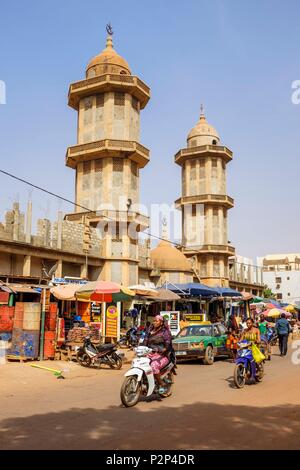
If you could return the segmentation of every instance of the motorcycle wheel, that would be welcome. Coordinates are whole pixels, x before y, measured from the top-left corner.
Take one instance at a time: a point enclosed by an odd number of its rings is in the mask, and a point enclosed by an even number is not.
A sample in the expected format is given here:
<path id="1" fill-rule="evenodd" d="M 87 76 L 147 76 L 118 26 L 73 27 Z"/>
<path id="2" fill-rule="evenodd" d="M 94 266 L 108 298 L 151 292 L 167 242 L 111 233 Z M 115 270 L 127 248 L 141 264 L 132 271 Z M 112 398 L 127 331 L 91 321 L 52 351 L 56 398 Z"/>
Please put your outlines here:
<path id="1" fill-rule="evenodd" d="M 140 398 L 141 392 L 141 383 L 137 380 L 137 376 L 128 376 L 130 377 L 126 377 L 122 385 L 120 393 L 120 396 L 122 404 L 126 407 L 130 407 L 135 406 L 138 402 Z"/>
<path id="2" fill-rule="evenodd" d="M 160 396 L 166 398 L 171 396 L 172 394 L 172 389 L 174 381 L 173 376 L 174 375 L 170 372 L 167 376 L 166 378 L 168 381 L 168 383 L 166 385 L 166 389 L 167 389 L 165 393 L 160 394 Z"/>
<path id="3" fill-rule="evenodd" d="M 263 380 L 264 372 L 264 367 L 263 363 L 261 363 L 257 365 L 257 373 L 255 378 L 257 382 L 261 382 Z"/>
<path id="4" fill-rule="evenodd" d="M 122 368 L 123 363 L 121 357 L 116 354 L 113 354 L 110 359 L 110 364 L 109 364 L 112 369 L 114 369 L 118 370 Z"/>
<path id="5" fill-rule="evenodd" d="M 236 387 L 240 389 L 244 387 L 246 382 L 246 371 L 244 365 L 240 363 L 241 364 L 237 364 L 234 370 L 234 382 L 236 386 Z"/>
<path id="6" fill-rule="evenodd" d="M 84 352 L 78 352 L 76 356 L 78 363 L 84 367 L 90 367 L 91 363 L 91 358 Z"/>

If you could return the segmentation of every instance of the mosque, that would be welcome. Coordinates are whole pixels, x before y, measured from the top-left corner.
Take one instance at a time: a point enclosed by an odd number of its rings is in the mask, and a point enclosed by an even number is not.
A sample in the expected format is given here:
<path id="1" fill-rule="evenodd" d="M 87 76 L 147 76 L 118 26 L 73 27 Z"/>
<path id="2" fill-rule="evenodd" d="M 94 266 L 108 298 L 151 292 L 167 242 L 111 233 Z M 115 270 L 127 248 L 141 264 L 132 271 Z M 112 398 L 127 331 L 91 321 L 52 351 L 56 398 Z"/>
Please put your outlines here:
<path id="1" fill-rule="evenodd" d="M 174 283 L 201 282 L 210 286 L 229 286 L 229 261 L 236 253 L 228 240 L 227 225 L 227 213 L 234 205 L 233 199 L 227 195 L 226 182 L 226 168 L 233 156 L 232 151 L 222 144 L 215 128 L 207 122 L 202 108 L 199 120 L 187 135 L 187 145 L 176 153 L 174 163 L 181 167 L 181 194 L 174 204 L 182 212 L 182 237 L 180 246 L 170 242 L 165 230 L 157 246 L 151 249 L 150 239 L 141 240 L 141 234 L 149 230 L 150 220 L 139 209 L 139 191 L 143 168 L 150 163 L 149 151 L 140 141 L 140 115 L 150 99 L 150 89 L 139 77 L 132 74 L 128 62 L 116 52 L 113 44 L 112 31 L 109 26 L 105 49 L 98 55 L 91 59 L 86 68 L 85 78 L 70 85 L 67 104 L 77 112 L 77 143 L 68 148 L 66 154 L 66 165 L 75 171 L 75 194 L 76 208 L 74 212 L 64 215 L 60 213 L 55 223 L 39 218 L 37 235 L 31 235 L 31 207 L 29 203 L 26 216 L 20 212 L 18 204 L 6 215 L 5 224 L 0 224 L 0 278 L 20 278 L 32 281 L 39 279 L 55 263 L 54 268 L 56 277 L 76 276 L 93 280 L 100 278 L 128 285 L 147 284 L 161 285 L 166 281 Z M 7 257 L 7 243 L 10 243 L 10 254 L 14 259 L 13 263 Z"/>
<path id="2" fill-rule="evenodd" d="M 116 209 L 113 216 L 116 232 L 112 237 L 107 223 L 105 262 L 102 274 L 105 279 L 128 282 L 148 279 L 158 285 L 167 280 L 173 283 L 199 281 L 209 285 L 228 285 L 228 257 L 234 254 L 234 248 L 229 245 L 227 231 L 227 212 L 233 205 L 233 199 L 226 194 L 226 165 L 232 158 L 232 152 L 221 144 L 217 131 L 208 123 L 202 109 L 199 121 L 187 135 L 187 146 L 175 155 L 175 163 L 181 166 L 182 192 L 175 205 L 182 211 L 182 249 L 175 248 L 170 242 L 163 240 L 150 253 L 151 266 L 147 274 L 139 266 L 139 259 L 136 255 L 136 242 L 128 233 L 128 224 L 135 224 L 138 232 L 148 228 L 149 222 L 136 210 L 132 211 L 131 206 L 138 207 L 140 174 L 149 161 L 149 150 L 139 143 L 140 114 L 150 99 L 150 89 L 136 76 L 132 75 L 128 62 L 114 50 L 111 33 L 107 36 L 106 48 L 91 60 L 86 69 L 86 79 L 72 84 L 69 93 L 69 103 L 78 113 L 77 145 L 68 148 L 66 165 L 76 170 L 76 203 L 82 207 L 90 208 L 98 214 L 79 210 L 76 215 L 66 216 L 72 220 L 80 221 L 87 220 L 94 226 L 104 222 L 108 212 L 102 209 L 104 204 Z M 109 256 L 117 250 L 125 255 L 116 260 Z M 119 207 L 120 195 L 126 207 Z"/>

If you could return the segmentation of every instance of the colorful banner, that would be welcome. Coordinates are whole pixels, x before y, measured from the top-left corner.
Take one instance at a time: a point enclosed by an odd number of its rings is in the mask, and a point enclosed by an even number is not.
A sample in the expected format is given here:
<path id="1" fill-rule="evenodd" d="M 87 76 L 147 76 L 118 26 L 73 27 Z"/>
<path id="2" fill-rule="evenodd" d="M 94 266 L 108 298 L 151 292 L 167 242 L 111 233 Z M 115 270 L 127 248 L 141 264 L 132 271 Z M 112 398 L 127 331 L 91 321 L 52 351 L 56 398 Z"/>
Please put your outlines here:
<path id="1" fill-rule="evenodd" d="M 105 315 L 105 335 L 106 337 L 117 338 L 118 336 L 119 311 L 116 305 L 110 304 L 112 305 L 107 305 Z"/>

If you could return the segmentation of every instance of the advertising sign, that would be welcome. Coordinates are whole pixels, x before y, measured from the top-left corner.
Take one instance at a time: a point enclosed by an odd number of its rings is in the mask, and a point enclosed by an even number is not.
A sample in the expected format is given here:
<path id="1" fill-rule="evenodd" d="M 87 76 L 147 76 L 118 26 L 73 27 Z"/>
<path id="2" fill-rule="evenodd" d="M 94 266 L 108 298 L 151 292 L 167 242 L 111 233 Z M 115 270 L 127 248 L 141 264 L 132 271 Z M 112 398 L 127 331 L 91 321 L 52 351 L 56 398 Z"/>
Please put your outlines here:
<path id="1" fill-rule="evenodd" d="M 165 311 L 167 312 L 161 311 L 160 313 L 168 322 L 172 336 L 175 336 L 180 330 L 180 322 L 179 324 L 180 318 L 180 312 L 178 311 Z"/>
<path id="2" fill-rule="evenodd" d="M 119 333 L 119 312 L 117 306 L 112 304 L 108 304 L 106 305 L 105 318 L 105 335 L 106 337 L 117 338 Z"/>
<path id="3" fill-rule="evenodd" d="M 206 321 L 206 315 L 204 314 L 197 313 L 195 314 L 186 314 L 185 316 L 185 320 L 189 322 L 202 322 Z"/>

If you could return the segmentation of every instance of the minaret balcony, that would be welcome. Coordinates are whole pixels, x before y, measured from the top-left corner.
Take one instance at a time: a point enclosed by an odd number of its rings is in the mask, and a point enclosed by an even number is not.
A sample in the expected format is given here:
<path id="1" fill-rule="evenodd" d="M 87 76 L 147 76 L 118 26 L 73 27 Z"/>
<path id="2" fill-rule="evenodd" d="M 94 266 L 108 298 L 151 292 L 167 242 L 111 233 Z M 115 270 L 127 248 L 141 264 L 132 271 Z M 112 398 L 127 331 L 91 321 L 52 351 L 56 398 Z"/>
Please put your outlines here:
<path id="1" fill-rule="evenodd" d="M 181 197 L 175 201 L 175 207 L 178 209 L 185 205 L 204 204 L 211 204 L 215 205 L 222 206 L 228 209 L 234 207 L 234 199 L 227 195 L 211 194 L 204 194 L 200 195 L 190 196 Z"/>
<path id="2" fill-rule="evenodd" d="M 149 150 L 137 142 L 132 141 L 105 139 L 103 140 L 81 144 L 69 147 L 66 154 L 66 166 L 70 167 L 75 169 L 80 162 L 91 160 L 98 158 L 113 157 L 117 156 L 118 157 L 128 158 L 138 164 L 139 168 L 143 168 L 149 161 Z"/>
<path id="3" fill-rule="evenodd" d="M 97 224 L 101 222 L 114 223 L 131 224 L 136 227 L 136 231 L 143 231 L 149 228 L 150 224 L 150 218 L 145 215 L 135 211 L 129 211 L 115 210 L 104 209 L 96 211 L 71 213 L 72 214 L 66 214 L 65 218 L 66 220 L 81 223 L 83 223 L 86 218 L 93 227 L 97 227 Z"/>
<path id="4" fill-rule="evenodd" d="M 182 252 L 186 255 L 203 254 L 222 254 L 226 255 L 231 256 L 235 254 L 235 248 L 229 245 L 223 245 L 207 244 L 205 245 L 194 246 L 188 247 L 184 247 Z"/>
<path id="5" fill-rule="evenodd" d="M 68 96 L 68 105 L 78 111 L 80 100 L 85 97 L 93 95 L 113 91 L 118 91 L 128 93 L 134 96 L 139 100 L 141 109 L 145 108 L 150 98 L 150 88 L 141 80 L 138 77 L 134 76 L 111 74 L 103 75 L 83 80 L 74 83 L 70 85 Z"/>
<path id="6" fill-rule="evenodd" d="M 204 145 L 200 146 L 182 149 L 177 152 L 175 156 L 175 163 L 182 165 L 187 159 L 192 158 L 199 157 L 199 158 L 208 156 L 213 157 L 218 157 L 223 159 L 227 163 L 232 160 L 233 152 L 224 146 L 210 145 Z"/>

